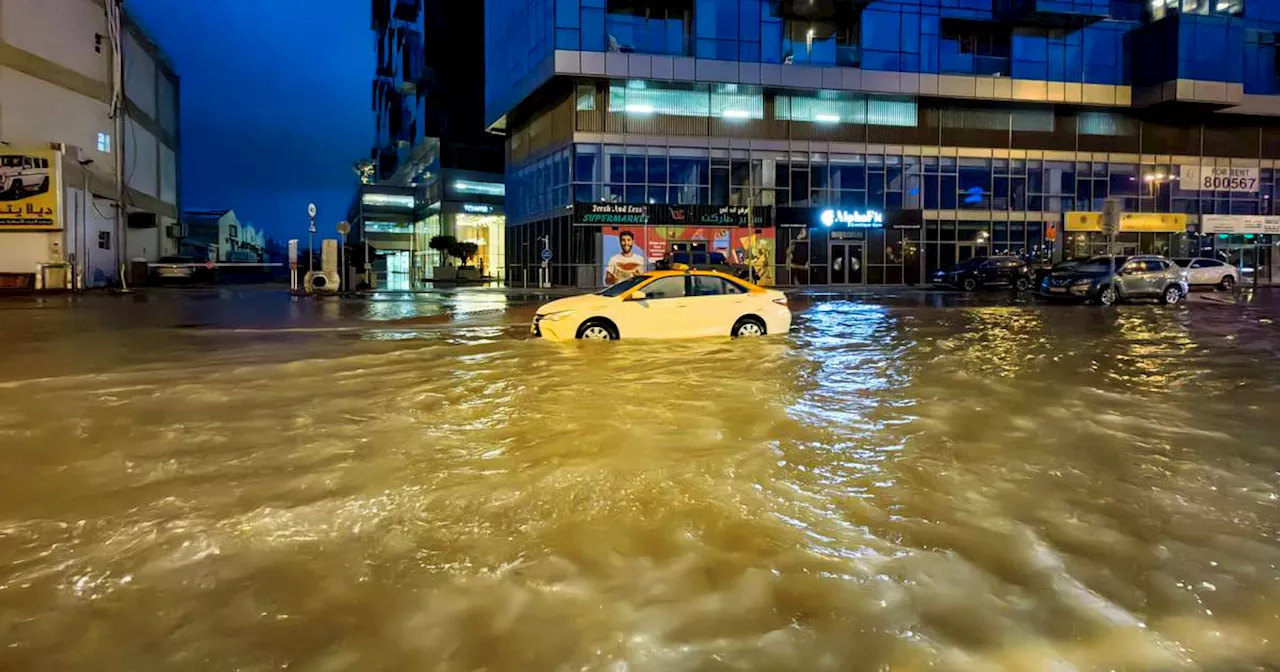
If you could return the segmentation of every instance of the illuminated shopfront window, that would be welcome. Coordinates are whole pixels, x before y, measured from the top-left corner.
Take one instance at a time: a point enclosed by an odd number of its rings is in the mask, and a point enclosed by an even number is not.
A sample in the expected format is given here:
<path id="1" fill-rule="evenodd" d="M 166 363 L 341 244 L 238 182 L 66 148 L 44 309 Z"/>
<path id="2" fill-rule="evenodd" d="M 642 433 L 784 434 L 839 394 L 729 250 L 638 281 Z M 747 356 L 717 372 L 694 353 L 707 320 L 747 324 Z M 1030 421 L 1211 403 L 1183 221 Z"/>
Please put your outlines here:
<path id="1" fill-rule="evenodd" d="M 505 217 L 501 215 L 483 215 L 461 213 L 453 216 L 453 235 L 461 242 L 471 242 L 477 246 L 478 251 L 475 259 L 470 260 L 469 264 L 478 267 L 483 276 L 501 280 L 505 274 Z"/>

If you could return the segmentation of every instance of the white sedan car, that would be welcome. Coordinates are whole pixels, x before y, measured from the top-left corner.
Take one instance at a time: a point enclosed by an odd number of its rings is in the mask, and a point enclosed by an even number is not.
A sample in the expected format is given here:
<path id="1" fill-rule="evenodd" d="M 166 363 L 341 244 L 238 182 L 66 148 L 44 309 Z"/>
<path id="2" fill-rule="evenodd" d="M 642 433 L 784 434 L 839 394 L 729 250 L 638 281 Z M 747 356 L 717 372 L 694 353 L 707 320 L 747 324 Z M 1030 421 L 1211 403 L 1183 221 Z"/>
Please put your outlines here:
<path id="1" fill-rule="evenodd" d="M 1188 284 L 1192 286 L 1215 286 L 1229 292 L 1240 281 L 1239 271 L 1236 267 L 1216 259 L 1202 258 L 1178 258 L 1173 260 L 1185 270 Z"/>
<path id="2" fill-rule="evenodd" d="M 563 341 L 576 339 L 611 340 L 622 338 L 679 338 L 713 336 L 747 337 L 787 333 L 791 327 L 791 314 L 786 297 L 782 292 L 763 288 L 726 274 L 713 271 L 686 270 L 682 271 L 658 271 L 633 277 L 597 293 L 566 298 L 550 302 L 538 310 L 532 326 L 533 335 L 550 340 Z"/>

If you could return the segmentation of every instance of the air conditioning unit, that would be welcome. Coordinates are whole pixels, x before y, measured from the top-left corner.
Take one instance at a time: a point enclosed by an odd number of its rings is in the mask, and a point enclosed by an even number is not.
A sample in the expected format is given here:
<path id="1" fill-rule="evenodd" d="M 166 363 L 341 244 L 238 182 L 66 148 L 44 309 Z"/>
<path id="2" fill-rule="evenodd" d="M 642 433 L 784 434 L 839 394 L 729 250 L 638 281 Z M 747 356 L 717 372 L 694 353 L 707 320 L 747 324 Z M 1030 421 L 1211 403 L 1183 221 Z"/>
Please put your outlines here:
<path id="1" fill-rule="evenodd" d="M 182 226 L 174 224 L 166 226 L 166 236 L 172 239 L 180 239 L 182 236 Z"/>

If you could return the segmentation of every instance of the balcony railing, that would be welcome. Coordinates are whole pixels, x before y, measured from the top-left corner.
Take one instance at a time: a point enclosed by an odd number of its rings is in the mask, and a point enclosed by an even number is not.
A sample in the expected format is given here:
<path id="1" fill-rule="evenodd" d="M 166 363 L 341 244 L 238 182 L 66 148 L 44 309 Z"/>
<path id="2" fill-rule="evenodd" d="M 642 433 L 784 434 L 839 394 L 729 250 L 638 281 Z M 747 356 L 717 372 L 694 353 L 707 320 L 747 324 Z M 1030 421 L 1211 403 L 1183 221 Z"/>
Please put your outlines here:
<path id="1" fill-rule="evenodd" d="M 771 4 L 774 15 L 783 18 L 810 21 L 823 21 L 832 20 L 859 14 L 873 0 L 771 0 Z"/>
<path id="2" fill-rule="evenodd" d="M 1108 17 L 1110 13 L 1110 0 L 998 0 L 999 14 L 1005 21 L 1019 25 L 1055 29 L 1075 30 Z"/>

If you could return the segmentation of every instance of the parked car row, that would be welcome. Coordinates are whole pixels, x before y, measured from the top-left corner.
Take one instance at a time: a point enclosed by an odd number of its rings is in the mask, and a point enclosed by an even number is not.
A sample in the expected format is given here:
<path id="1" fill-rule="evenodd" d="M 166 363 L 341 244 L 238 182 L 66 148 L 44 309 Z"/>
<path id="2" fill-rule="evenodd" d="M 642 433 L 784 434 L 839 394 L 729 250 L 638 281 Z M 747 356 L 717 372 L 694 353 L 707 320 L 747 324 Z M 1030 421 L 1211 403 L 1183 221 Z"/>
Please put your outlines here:
<path id="1" fill-rule="evenodd" d="M 1070 258 L 1047 267 L 1035 268 L 1025 259 L 1012 256 L 975 257 L 935 273 L 932 279 L 934 286 L 969 291 L 991 288 L 1011 288 L 1020 292 L 1035 288 L 1042 297 L 1055 300 L 1093 301 L 1105 305 L 1132 299 L 1157 299 L 1166 304 L 1173 304 L 1182 300 L 1193 286 L 1232 290 L 1239 281 L 1239 270 L 1221 261 L 1208 258 L 1187 258 L 1171 259 L 1157 255 L 1103 256 Z"/>

